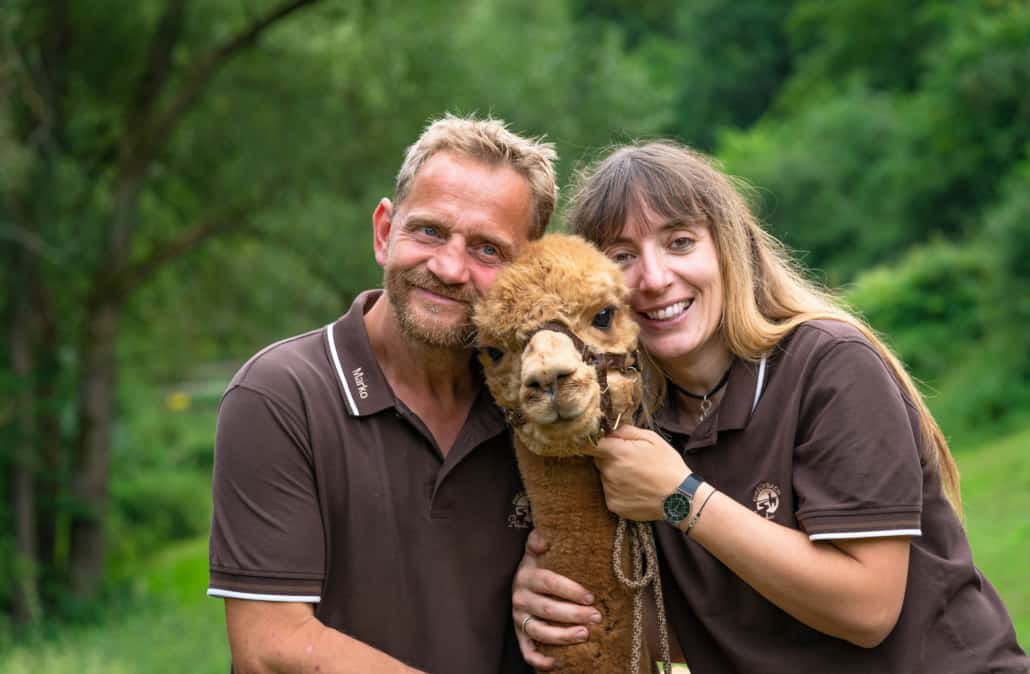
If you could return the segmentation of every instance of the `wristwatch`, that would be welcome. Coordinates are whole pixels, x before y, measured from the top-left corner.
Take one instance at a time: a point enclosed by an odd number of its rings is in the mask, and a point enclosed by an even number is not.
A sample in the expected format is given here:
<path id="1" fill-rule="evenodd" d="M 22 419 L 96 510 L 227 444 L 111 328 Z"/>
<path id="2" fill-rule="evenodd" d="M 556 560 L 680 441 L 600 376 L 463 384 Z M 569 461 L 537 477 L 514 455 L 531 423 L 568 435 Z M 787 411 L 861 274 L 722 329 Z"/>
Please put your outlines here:
<path id="1" fill-rule="evenodd" d="M 689 515 L 693 498 L 700 485 L 704 483 L 704 479 L 696 473 L 690 473 L 673 493 L 669 494 L 663 501 L 663 512 L 665 521 L 676 526 Z"/>

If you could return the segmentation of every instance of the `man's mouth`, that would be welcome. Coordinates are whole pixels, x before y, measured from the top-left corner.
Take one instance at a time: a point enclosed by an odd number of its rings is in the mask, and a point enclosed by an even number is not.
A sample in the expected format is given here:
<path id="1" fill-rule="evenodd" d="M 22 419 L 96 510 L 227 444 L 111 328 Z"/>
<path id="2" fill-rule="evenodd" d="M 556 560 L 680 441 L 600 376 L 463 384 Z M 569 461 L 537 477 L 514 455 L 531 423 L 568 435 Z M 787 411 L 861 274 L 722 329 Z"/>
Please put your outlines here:
<path id="1" fill-rule="evenodd" d="M 693 303 L 692 299 L 688 301 L 681 301 L 653 311 L 642 312 L 648 319 L 659 321 L 664 321 L 673 319 L 685 313 Z"/>

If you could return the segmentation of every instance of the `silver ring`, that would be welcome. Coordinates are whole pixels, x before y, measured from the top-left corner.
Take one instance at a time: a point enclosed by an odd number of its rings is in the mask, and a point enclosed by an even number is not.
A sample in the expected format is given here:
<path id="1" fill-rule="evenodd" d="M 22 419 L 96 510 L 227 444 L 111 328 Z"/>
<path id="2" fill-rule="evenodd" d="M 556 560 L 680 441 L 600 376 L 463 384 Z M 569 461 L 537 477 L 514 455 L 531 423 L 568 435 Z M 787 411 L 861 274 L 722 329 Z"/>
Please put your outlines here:
<path id="1" fill-rule="evenodd" d="M 524 634 L 526 633 L 526 629 L 528 625 L 531 621 L 536 620 L 535 616 L 528 615 L 521 621 L 521 629 Z"/>

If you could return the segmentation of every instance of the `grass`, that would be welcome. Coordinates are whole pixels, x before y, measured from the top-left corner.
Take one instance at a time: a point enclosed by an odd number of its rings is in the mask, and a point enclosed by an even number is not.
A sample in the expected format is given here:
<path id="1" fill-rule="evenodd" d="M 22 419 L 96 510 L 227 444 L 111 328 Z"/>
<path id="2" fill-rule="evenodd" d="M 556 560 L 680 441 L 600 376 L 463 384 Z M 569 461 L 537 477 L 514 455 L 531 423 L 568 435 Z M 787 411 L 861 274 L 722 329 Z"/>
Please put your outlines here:
<path id="1" fill-rule="evenodd" d="M 967 528 L 975 563 L 1000 593 L 1014 620 L 1019 641 L 1026 651 L 1030 643 L 1030 575 L 1027 564 L 1030 559 L 1030 457 L 1027 450 L 1030 445 L 1030 428 L 996 442 L 968 451 L 957 451 L 956 457 L 962 476 L 962 487 Z"/>
<path id="2" fill-rule="evenodd" d="M 189 674 L 227 674 L 229 666 L 222 602 L 205 597 L 207 578 L 207 539 L 198 539 L 168 548 L 147 564 L 146 574 L 135 581 L 133 591 L 142 599 L 128 602 L 126 610 L 106 610 L 95 625 L 66 627 L 58 631 L 56 636 L 30 638 L 7 653 L 0 655 L 0 672 L 7 674 Z"/>
<path id="3" fill-rule="evenodd" d="M 146 562 L 144 573 L 133 580 L 128 592 L 140 600 L 128 602 L 127 608 L 106 610 L 95 625 L 56 628 L 51 635 L 29 638 L 0 656 L 0 673 L 18 674 L 227 674 L 229 661 L 221 602 L 204 596 L 207 579 L 207 549 L 204 537 L 167 547 Z M 1030 428 L 987 445 L 955 452 L 961 470 L 968 533 L 977 565 L 1001 594 L 1015 622 L 1018 637 L 1025 650 L 1030 642 L 1030 590 L 1026 563 L 1030 556 L 1030 463 L 1026 449 L 1030 444 Z"/>

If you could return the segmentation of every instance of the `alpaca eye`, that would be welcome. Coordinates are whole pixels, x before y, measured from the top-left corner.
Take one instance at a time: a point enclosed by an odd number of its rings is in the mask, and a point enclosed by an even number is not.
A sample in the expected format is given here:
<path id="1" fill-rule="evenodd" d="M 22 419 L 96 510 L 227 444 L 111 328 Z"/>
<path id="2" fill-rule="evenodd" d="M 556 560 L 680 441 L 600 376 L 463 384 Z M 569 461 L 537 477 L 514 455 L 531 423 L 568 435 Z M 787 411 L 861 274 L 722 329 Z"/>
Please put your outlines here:
<path id="1" fill-rule="evenodd" d="M 503 351 L 497 348 L 493 347 L 486 347 L 485 350 L 492 362 L 496 363 L 504 356 Z"/>
<path id="2" fill-rule="evenodd" d="M 606 329 L 610 327 L 615 310 L 611 305 L 596 314 L 592 321 L 592 325 L 597 328 Z"/>

